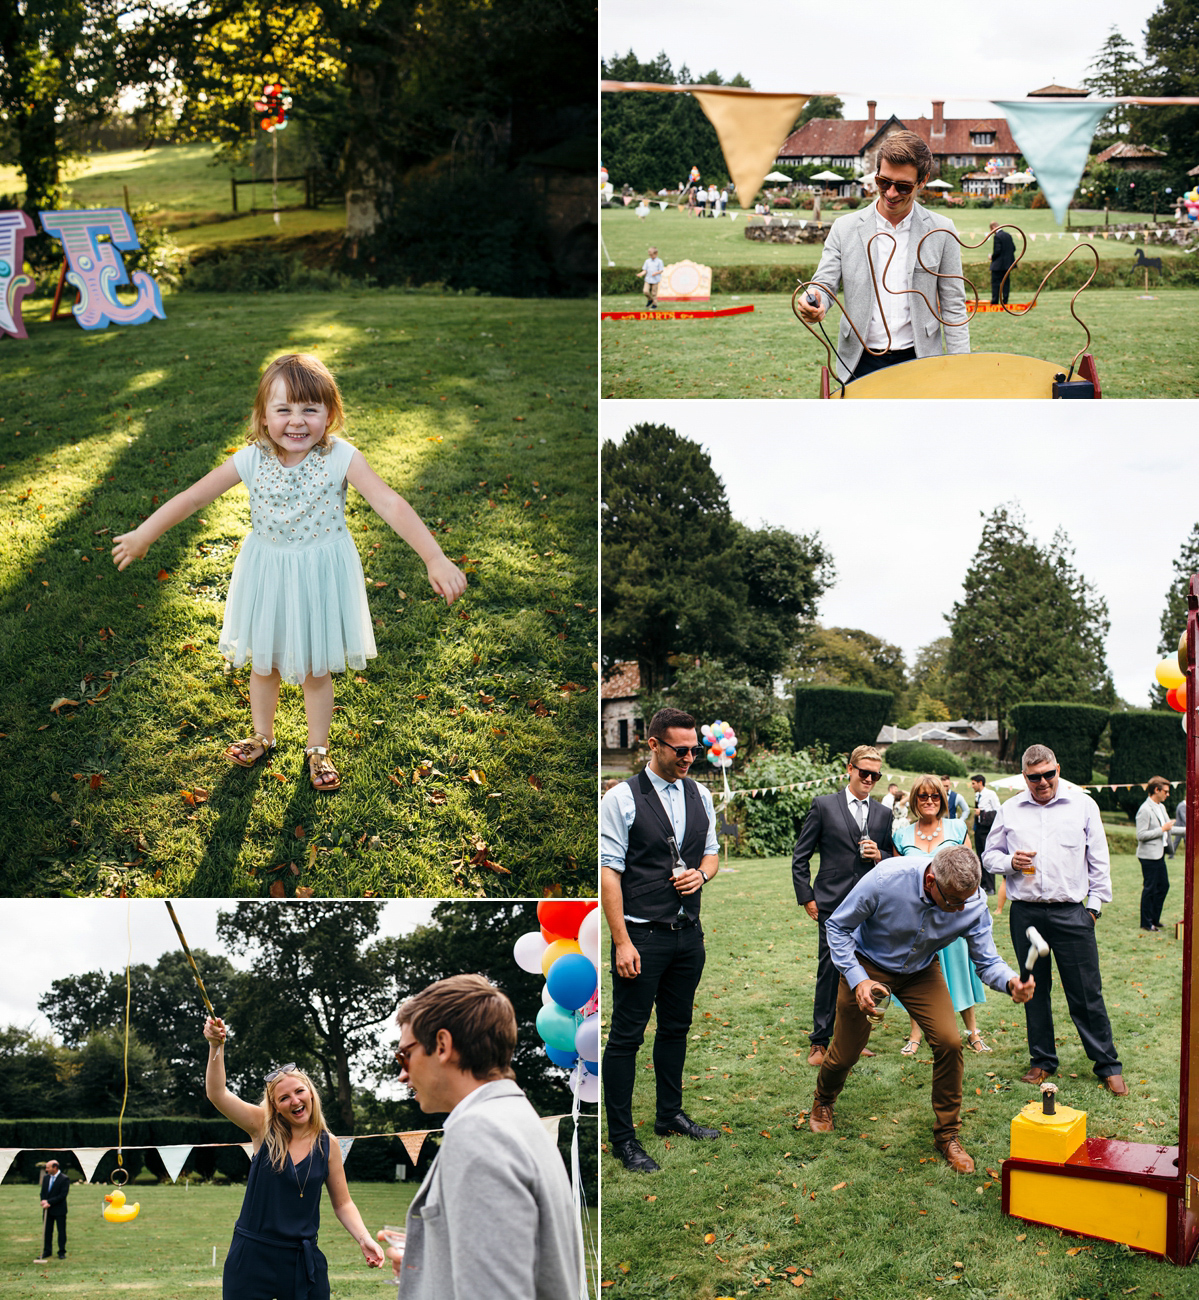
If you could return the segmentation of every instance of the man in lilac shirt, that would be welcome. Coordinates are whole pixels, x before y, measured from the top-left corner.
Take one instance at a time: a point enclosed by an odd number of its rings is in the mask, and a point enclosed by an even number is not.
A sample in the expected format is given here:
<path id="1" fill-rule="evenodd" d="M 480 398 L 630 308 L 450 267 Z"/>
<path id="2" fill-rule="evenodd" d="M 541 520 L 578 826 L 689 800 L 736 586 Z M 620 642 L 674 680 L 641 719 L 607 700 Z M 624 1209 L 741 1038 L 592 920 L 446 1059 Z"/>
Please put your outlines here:
<path id="1" fill-rule="evenodd" d="M 920 1027 L 933 1054 L 932 1100 L 935 1145 L 956 1172 L 973 1173 L 974 1163 L 960 1142 L 963 1062 L 956 1015 L 936 953 L 963 935 L 982 982 L 1022 1003 L 1033 995 L 1033 980 L 1023 981 L 1001 958 L 994 945 L 986 899 L 980 888 L 980 866 L 970 847 L 963 845 L 940 850 L 931 861 L 883 863 L 865 876 L 826 923 L 832 959 L 841 974 L 832 1044 L 818 1074 L 809 1126 L 814 1133 L 834 1131 L 833 1107 L 849 1072 L 868 1042 L 879 984 L 901 999 L 906 1010 Z"/>
<path id="2" fill-rule="evenodd" d="M 1012 942 L 1018 955 L 1028 952 L 1027 928 L 1036 927 L 1054 957 L 1071 1016 L 1098 1079 L 1116 1096 L 1128 1095 L 1103 998 L 1095 931 L 1103 903 L 1112 899 L 1109 853 L 1097 803 L 1081 789 L 1061 782 L 1055 753 L 1043 745 L 1032 745 L 1023 754 L 1022 769 L 1027 789 L 1004 802 L 988 836 L 984 859 L 988 871 L 1006 877 Z M 1031 1066 L 1021 1081 L 1037 1086 L 1059 1069 L 1051 1001 L 1052 971 L 1048 955 L 1035 963 L 1036 992 L 1025 1008 Z"/>

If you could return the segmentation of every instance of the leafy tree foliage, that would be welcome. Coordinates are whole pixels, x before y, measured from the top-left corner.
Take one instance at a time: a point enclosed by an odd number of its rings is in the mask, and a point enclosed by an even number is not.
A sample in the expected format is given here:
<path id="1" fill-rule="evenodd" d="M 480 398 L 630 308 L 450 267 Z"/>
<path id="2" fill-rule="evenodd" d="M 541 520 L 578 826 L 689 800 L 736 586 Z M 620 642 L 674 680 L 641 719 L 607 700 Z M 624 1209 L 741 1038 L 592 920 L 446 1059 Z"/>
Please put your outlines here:
<path id="1" fill-rule="evenodd" d="M 951 719 L 950 681 L 947 671 L 947 664 L 952 638 L 945 636 L 936 639 L 918 651 L 909 675 L 909 685 L 904 707 L 898 719 L 898 726 L 909 727 L 918 721 L 947 721 Z"/>
<path id="2" fill-rule="evenodd" d="M 143 963 L 130 968 L 129 1022 L 135 1037 L 153 1051 L 164 1073 L 161 1089 L 166 1110 L 193 1114 L 204 1108 L 202 1079 L 208 1050 L 201 1035 L 205 1009 L 189 965 L 181 950 L 165 953 L 153 967 Z M 96 971 L 55 980 L 37 1004 L 68 1048 L 80 1048 L 100 1030 L 124 1030 L 126 997 L 125 971 L 108 974 Z M 193 954 L 209 996 L 220 1013 L 231 1004 L 241 977 L 226 958 L 197 949 Z"/>
<path id="3" fill-rule="evenodd" d="M 894 699 L 887 721 L 892 723 L 906 687 L 906 666 L 901 648 L 861 629 L 837 627 L 826 628 L 817 624 L 806 635 L 797 661 L 794 682 L 834 683 L 892 692 Z"/>
<path id="4" fill-rule="evenodd" d="M 330 1121 L 343 1134 L 353 1133 L 355 1120 L 351 1066 L 358 1054 L 377 1049 L 378 1026 L 393 1008 L 395 993 L 387 942 L 376 940 L 379 905 L 368 902 L 330 902 L 268 906 L 248 902 L 218 916 L 218 934 L 234 953 L 251 953 L 252 965 L 229 1009 L 230 1043 L 227 1067 L 247 1096 L 255 1096 L 263 1075 L 272 1065 L 295 1060 L 318 1078 Z"/>
<path id="5" fill-rule="evenodd" d="M 692 166 L 697 166 L 704 183 L 726 184 L 729 176 L 716 134 L 695 97 L 682 93 L 614 92 L 603 94 L 601 120 L 601 157 L 617 189 L 626 183 L 639 190 L 675 189 L 688 179 Z M 654 82 L 663 84 L 727 84 L 748 87 L 749 83 L 739 73 L 726 83 L 716 71 L 694 79 L 684 64 L 676 75 L 665 52 L 650 63 L 641 63 L 631 49 L 626 55 L 602 63 L 602 77 L 609 80 Z"/>
<path id="6" fill-rule="evenodd" d="M 826 119 L 843 120 L 844 102 L 837 96 L 814 95 L 806 102 L 793 130 L 797 130 L 811 120 L 816 119 Z"/>
<path id="7" fill-rule="evenodd" d="M 644 690 L 658 691 L 668 683 L 672 655 L 709 656 L 720 658 L 731 672 L 744 670 L 754 684 L 765 687 L 782 669 L 806 619 L 813 617 L 818 599 L 833 581 L 833 561 L 816 534 L 800 537 L 779 529 L 748 530 L 732 519 L 723 485 L 702 447 L 663 425 L 636 425 L 620 443 L 606 442 L 601 451 L 603 482 L 601 521 L 603 545 L 602 588 L 605 663 L 636 658 Z"/>
<path id="8" fill-rule="evenodd" d="M 67 1114 L 66 1091 L 70 1078 L 70 1053 L 49 1039 L 35 1034 L 28 1028 L 10 1026 L 0 1029 L 0 1118 L 57 1117 Z"/>
<path id="9" fill-rule="evenodd" d="M 669 706 L 682 709 L 696 717 L 698 726 L 709 724 L 718 718 L 732 725 L 738 737 L 738 755 L 745 758 L 767 730 L 774 737 L 780 733 L 771 721 L 785 715 L 784 704 L 771 690 L 754 685 L 742 674 L 732 673 L 718 660 L 713 659 L 679 670 L 668 690 L 658 693 L 643 693 L 638 702 L 647 725 L 658 708 Z M 789 741 L 791 725 L 786 722 L 784 735 Z"/>
<path id="10" fill-rule="evenodd" d="M 1145 31 L 1146 64 L 1143 93 L 1154 96 L 1199 96 L 1199 0 L 1163 0 L 1148 20 Z M 1164 142 L 1174 163 L 1189 167 L 1199 160 L 1196 156 L 1196 142 L 1199 138 L 1199 106 L 1170 106 L 1143 109 L 1144 127 L 1139 127 L 1143 139 L 1149 143 Z"/>
<path id="11" fill-rule="evenodd" d="M 1113 24 L 1106 39 L 1090 64 L 1083 84 L 1099 98 L 1112 98 L 1139 94 L 1144 69 L 1134 47 Z M 1119 140 L 1130 138 L 1131 105 L 1118 105 L 1100 121 L 1092 147 L 1095 152 Z"/>
<path id="12" fill-rule="evenodd" d="M 1094 587 L 1073 566 L 1073 550 L 1065 533 L 1058 529 L 1048 547 L 1042 547 L 1030 536 L 1018 506 L 999 506 L 985 520 L 980 543 L 963 582 L 965 594 L 948 615 L 952 640 L 947 665 L 954 693 L 973 717 L 998 720 L 1002 759 L 1006 753 L 1009 711 L 1013 705 L 1026 701 L 1114 704 L 1115 690 L 1106 664 L 1104 642 L 1109 626 L 1107 606 Z"/>
<path id="13" fill-rule="evenodd" d="M 124 1029 L 114 1027 L 95 1030 L 73 1057 L 67 1099 L 71 1114 L 94 1117 L 118 1115 L 124 1104 L 126 1117 L 162 1114 L 168 1104 L 169 1074 L 152 1048 L 141 1042 L 135 1031 L 130 1031 L 126 1045 Z"/>

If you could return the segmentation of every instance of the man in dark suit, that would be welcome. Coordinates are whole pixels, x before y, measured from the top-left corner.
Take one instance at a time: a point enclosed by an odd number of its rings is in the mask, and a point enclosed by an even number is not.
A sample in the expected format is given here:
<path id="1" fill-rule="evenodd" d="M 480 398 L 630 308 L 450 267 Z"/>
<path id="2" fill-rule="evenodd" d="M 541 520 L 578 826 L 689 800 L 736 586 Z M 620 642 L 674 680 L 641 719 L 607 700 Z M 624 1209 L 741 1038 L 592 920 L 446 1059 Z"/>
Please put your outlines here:
<path id="1" fill-rule="evenodd" d="M 1007 304 L 1009 300 L 1010 286 L 1010 276 L 1005 283 L 1004 278 L 1015 262 L 1015 248 L 1013 238 L 1007 230 L 999 229 L 997 222 L 991 222 L 990 227 L 993 234 L 993 249 L 990 261 L 991 279 L 992 305 L 999 305 L 1002 284 L 1002 303 Z"/>
<path id="2" fill-rule="evenodd" d="M 65 1258 L 67 1201 L 69 1189 L 69 1178 L 61 1170 L 57 1160 L 52 1159 L 46 1162 L 45 1170 L 40 1186 L 40 1201 L 44 1214 L 44 1237 L 41 1255 L 36 1263 L 46 1262 L 50 1258 L 54 1225 L 58 1225 L 58 1258 Z"/>
<path id="3" fill-rule="evenodd" d="M 808 1065 L 822 1065 L 832 1034 L 839 976 L 831 957 L 826 934 L 826 921 L 864 875 L 880 861 L 893 855 L 891 812 L 869 797 L 881 774 L 881 755 L 872 746 L 859 746 L 851 753 L 847 769 L 848 783 L 838 794 L 816 797 L 804 821 L 793 854 L 793 880 L 798 903 L 819 926 L 818 964 Z M 814 885 L 810 878 L 810 860 L 818 852 L 820 865 Z"/>

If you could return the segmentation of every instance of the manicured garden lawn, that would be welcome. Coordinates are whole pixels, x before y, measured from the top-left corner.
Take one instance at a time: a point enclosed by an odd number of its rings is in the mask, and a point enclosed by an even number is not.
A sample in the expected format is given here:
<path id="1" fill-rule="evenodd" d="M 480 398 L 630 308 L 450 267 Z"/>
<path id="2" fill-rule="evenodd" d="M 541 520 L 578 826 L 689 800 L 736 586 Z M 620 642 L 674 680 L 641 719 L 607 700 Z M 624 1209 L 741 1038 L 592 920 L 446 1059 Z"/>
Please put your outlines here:
<path id="1" fill-rule="evenodd" d="M 818 398 L 820 369 L 826 358 L 825 346 L 794 317 L 788 294 L 768 293 L 714 296 L 711 309 L 753 304 L 752 314 L 705 320 L 604 320 L 601 329 L 602 398 Z M 1195 366 L 1194 323 L 1199 304 L 1199 289 L 1166 289 L 1147 301 L 1133 289 L 1089 289 L 1081 295 L 1075 309 L 1092 331 L 1091 351 L 1095 356 L 1104 398 L 1193 397 L 1199 395 L 1199 371 Z M 1000 312 L 979 314 L 969 325 L 972 351 L 1014 352 L 1054 361 L 1066 368 L 1087 337 L 1069 312 L 1073 292 L 1045 290 L 1032 313 L 1019 317 Z M 639 293 L 604 296 L 603 311 L 641 310 L 645 301 Z M 835 344 L 839 313 L 835 307 L 824 321 L 828 338 Z M 1013 301 L 1028 301 L 1032 295 L 1013 294 Z"/>
<path id="2" fill-rule="evenodd" d="M 926 1299 L 953 1285 L 977 1300 L 1061 1300 L 1128 1295 L 1178 1300 L 1195 1295 L 1192 1272 L 1116 1245 L 1074 1237 L 1002 1215 L 998 1171 L 1010 1148 L 1010 1122 L 1037 1092 L 1018 1080 L 1029 1064 L 1023 1012 L 992 990 L 976 1014 L 992 1054 L 966 1054 L 963 1141 L 978 1165 L 973 1177 L 953 1174 L 931 1145 L 930 1053 L 900 1057 L 908 1020 L 891 1010 L 872 1043 L 877 1055 L 856 1064 L 837 1105 L 835 1134 L 815 1135 L 807 1127 L 816 1071 L 807 1065 L 818 930 L 795 904 L 789 859 L 735 860 L 705 891 L 706 968 L 698 992 L 684 1083 L 687 1113 L 724 1131 L 715 1143 L 653 1136 L 652 1024 L 639 1058 L 634 1107 L 644 1146 L 663 1168 L 653 1175 L 628 1174 L 610 1155 L 602 1154 L 603 1276 L 608 1295 L 698 1300 L 791 1292 L 801 1277 L 804 1296 Z M 1140 874 L 1135 857 L 1113 858 L 1114 902 L 1105 907 L 1098 937 L 1106 1001 L 1131 1094 L 1117 1099 L 1097 1085 L 1057 989 L 1060 1102 L 1087 1113 L 1087 1134 L 1165 1146 L 1178 1141 L 1181 946 L 1172 935 L 1183 904 L 1178 870 L 1166 908 L 1167 930 L 1152 936 L 1137 929 Z M 995 922 L 996 943 L 1010 963 L 1013 956 L 1006 915 Z"/>
<path id="3" fill-rule="evenodd" d="M 537 895 L 546 890 L 591 894 L 595 888 L 596 605 L 594 304 L 357 290 L 338 294 L 168 296 L 165 322 L 85 333 L 71 321 L 50 325 L 46 300 L 26 301 L 30 339 L 0 341 L 0 382 L 6 395 L 0 426 L 0 750 L 9 773 L 0 828 L 0 890 L 11 895 L 104 894 Z M 430 592 L 422 564 L 351 489 L 348 511 L 364 564 L 380 657 L 338 679 L 331 747 L 344 783 L 336 795 L 316 795 L 306 778 L 301 692 L 284 687 L 274 761 L 247 772 L 225 762 L 223 748 L 250 731 L 246 670 L 230 673 L 216 650 L 230 568 L 248 525 L 248 500 L 240 486 L 159 540 L 146 558 L 118 575 L 110 559 L 111 540 L 237 449 L 263 364 L 284 350 L 316 351 L 339 377 L 348 406 L 347 434 L 384 478 L 407 496 L 469 576 L 469 590 L 451 610 Z"/>

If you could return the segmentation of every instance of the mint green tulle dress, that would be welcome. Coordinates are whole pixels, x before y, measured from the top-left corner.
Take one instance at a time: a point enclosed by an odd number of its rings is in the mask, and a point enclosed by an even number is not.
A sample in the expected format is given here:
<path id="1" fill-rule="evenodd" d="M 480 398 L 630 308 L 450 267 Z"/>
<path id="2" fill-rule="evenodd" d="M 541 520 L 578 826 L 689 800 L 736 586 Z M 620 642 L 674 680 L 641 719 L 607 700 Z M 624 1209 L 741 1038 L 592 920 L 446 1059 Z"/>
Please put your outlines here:
<path id="1" fill-rule="evenodd" d="M 345 518 L 346 476 L 355 447 L 336 437 L 326 454 L 314 447 L 297 466 L 287 467 L 255 443 L 235 452 L 233 461 L 250 495 L 252 530 L 245 539 L 234 565 L 218 649 L 237 668 L 251 660 L 254 671 L 264 675 L 276 668 L 284 681 L 300 686 L 307 676 L 362 668 L 377 654 L 361 563 Z"/>

